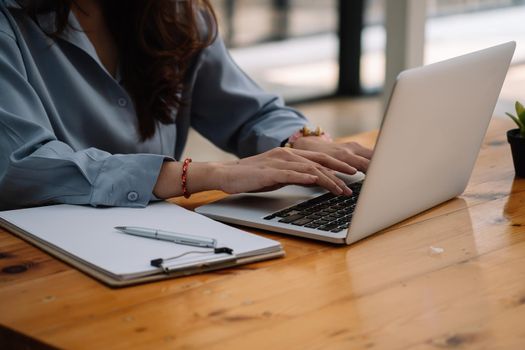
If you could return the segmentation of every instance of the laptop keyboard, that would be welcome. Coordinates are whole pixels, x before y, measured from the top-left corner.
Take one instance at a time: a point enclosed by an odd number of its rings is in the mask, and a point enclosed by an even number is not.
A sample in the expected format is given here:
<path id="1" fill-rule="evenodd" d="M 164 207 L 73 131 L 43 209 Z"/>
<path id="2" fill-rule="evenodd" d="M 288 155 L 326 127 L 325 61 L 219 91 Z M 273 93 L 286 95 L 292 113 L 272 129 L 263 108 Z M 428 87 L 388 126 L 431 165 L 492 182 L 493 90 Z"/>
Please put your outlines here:
<path id="1" fill-rule="evenodd" d="M 353 214 L 362 185 L 362 181 L 348 185 L 354 193 L 351 196 L 335 195 L 331 193 L 327 193 L 300 203 L 296 205 L 274 213 L 263 218 L 266 220 L 271 220 L 276 218 L 280 218 L 278 221 L 282 223 L 298 226 L 303 226 L 309 228 L 332 232 L 339 232 L 348 228 L 351 222 Z"/>

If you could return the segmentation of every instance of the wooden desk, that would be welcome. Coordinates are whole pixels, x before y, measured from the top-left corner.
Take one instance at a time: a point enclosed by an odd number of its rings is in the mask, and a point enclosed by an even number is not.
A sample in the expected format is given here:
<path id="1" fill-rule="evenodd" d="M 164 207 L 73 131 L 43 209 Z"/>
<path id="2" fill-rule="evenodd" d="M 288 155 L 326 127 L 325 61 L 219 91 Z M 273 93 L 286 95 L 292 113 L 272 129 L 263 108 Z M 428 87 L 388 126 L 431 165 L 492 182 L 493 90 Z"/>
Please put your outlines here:
<path id="1" fill-rule="evenodd" d="M 71 349 L 166 349 L 417 349 L 459 348 L 464 349 L 524 349 L 525 342 L 525 180 L 515 180 L 505 131 L 513 126 L 509 120 L 495 119 L 492 123 L 467 190 L 462 196 L 349 247 L 338 247 L 308 240 L 265 234 L 282 242 L 288 257 L 232 269 L 122 289 L 110 289 L 6 232 L 0 232 L 0 348 L 13 348 L 18 343 L 44 349 L 48 345 Z M 178 203 L 189 207 L 222 196 L 212 191 Z M 368 144 L 372 144 L 376 134 L 370 133 L 353 138 Z M 431 254 L 430 246 L 444 248 L 443 254 Z"/>

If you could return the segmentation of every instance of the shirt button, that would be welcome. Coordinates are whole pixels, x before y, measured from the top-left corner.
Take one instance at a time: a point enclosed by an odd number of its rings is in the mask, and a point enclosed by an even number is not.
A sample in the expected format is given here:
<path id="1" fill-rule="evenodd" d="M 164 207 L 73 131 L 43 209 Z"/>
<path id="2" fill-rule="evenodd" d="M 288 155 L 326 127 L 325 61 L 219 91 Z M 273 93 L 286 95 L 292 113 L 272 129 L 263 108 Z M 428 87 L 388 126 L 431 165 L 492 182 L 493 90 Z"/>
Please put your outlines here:
<path id="1" fill-rule="evenodd" d="M 119 103 L 117 104 L 121 107 L 123 107 L 127 106 L 127 102 L 128 103 L 126 99 L 124 98 L 119 98 L 117 102 Z"/>
<path id="2" fill-rule="evenodd" d="M 132 191 L 127 194 L 127 196 L 128 200 L 133 202 L 137 200 L 138 198 L 139 197 L 137 192 L 133 191 Z"/>

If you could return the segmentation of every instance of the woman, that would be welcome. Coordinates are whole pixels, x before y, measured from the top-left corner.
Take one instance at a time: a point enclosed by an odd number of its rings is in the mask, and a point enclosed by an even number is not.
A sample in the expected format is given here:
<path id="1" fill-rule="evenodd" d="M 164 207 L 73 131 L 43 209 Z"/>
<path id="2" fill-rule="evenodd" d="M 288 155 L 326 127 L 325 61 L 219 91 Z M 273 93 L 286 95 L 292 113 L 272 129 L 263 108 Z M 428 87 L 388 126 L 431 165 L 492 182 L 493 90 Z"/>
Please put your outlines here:
<path id="1" fill-rule="evenodd" d="M 149 201 L 214 189 L 232 193 L 273 189 L 286 184 L 319 185 L 337 194 L 351 194 L 350 189 L 334 175 L 334 170 L 352 174 L 358 169 L 365 172 L 372 151 L 354 143 L 339 145 L 331 142 L 321 132 L 314 136 L 298 132 L 307 122 L 301 114 L 284 106 L 278 98 L 264 92 L 235 65 L 217 34 L 215 17 L 209 1 L 138 0 L 122 1 L 72 0 L 50 1 L 34 0 L 18 1 L 0 0 L 0 209 L 6 209 L 49 203 L 89 204 L 95 206 L 146 206 Z M 242 158 L 234 162 L 178 162 L 190 125 L 218 146 Z M 292 147 L 278 147 L 288 142 Z"/>

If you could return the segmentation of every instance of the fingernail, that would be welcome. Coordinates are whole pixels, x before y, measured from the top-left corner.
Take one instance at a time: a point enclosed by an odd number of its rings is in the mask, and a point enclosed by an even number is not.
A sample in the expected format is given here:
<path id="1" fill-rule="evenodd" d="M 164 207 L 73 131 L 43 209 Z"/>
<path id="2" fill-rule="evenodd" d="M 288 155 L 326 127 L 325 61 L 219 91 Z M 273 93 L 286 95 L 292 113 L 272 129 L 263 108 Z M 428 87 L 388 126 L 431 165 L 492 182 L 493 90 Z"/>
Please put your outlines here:
<path id="1" fill-rule="evenodd" d="M 353 192 L 352 191 L 349 187 L 345 185 L 344 191 L 345 189 L 345 194 L 349 196 L 352 195 Z"/>

